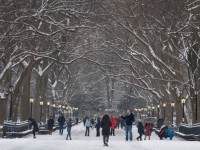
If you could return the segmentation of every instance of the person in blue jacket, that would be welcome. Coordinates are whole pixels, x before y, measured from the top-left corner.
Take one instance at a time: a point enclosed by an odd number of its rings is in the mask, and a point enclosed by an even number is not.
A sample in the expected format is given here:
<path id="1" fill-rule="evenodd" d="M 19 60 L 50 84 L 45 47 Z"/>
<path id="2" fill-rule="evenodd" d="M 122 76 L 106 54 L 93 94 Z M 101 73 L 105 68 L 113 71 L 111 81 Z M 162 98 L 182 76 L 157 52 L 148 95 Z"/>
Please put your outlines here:
<path id="1" fill-rule="evenodd" d="M 173 132 L 172 128 L 169 127 L 168 130 L 168 135 L 170 139 L 171 140 L 172 140 L 174 135 L 174 130 Z"/>

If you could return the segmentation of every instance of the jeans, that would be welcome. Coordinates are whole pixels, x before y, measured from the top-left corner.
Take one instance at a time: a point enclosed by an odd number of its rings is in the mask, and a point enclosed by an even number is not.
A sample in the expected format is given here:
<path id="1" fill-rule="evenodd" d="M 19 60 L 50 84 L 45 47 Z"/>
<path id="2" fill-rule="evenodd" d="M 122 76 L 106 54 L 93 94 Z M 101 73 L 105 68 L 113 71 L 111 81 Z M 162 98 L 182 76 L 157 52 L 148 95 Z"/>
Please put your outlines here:
<path id="1" fill-rule="evenodd" d="M 59 129 L 60 135 L 63 135 L 63 125 L 59 125 Z"/>
<path id="2" fill-rule="evenodd" d="M 130 140 L 132 140 L 132 125 L 127 125 L 125 126 L 126 134 L 126 139 L 128 142 L 128 136 L 130 136 Z"/>
<path id="3" fill-rule="evenodd" d="M 86 127 L 86 129 L 85 136 L 89 136 L 89 133 L 90 127 Z"/>
<path id="4" fill-rule="evenodd" d="M 71 128 L 67 128 L 67 135 L 66 139 L 68 140 L 68 136 L 69 137 L 71 141 Z"/>
<path id="5" fill-rule="evenodd" d="M 139 132 L 139 136 L 137 138 L 138 141 L 140 138 L 140 142 L 142 139 L 142 135 L 144 134 L 140 133 Z"/>

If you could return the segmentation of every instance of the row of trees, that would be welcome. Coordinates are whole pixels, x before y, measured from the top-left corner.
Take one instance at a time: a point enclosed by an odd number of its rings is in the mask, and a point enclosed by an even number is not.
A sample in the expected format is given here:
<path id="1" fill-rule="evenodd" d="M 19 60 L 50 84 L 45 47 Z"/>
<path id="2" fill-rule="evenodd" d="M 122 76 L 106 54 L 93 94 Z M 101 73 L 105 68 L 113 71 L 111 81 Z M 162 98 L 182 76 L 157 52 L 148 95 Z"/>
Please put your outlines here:
<path id="1" fill-rule="evenodd" d="M 21 117 L 24 121 L 30 114 L 22 112 L 29 112 L 29 98 L 32 97 L 36 100 L 34 110 L 36 119 L 38 118 L 39 106 L 39 101 L 44 101 L 45 106 L 48 100 L 53 104 L 74 105 L 79 108 L 84 104 L 87 109 L 96 111 L 107 108 L 126 107 L 138 108 L 175 102 L 175 107 L 177 119 L 177 124 L 181 122 L 182 111 L 181 99 L 187 99 L 187 103 L 185 111 L 188 123 L 200 122 L 196 115 L 200 116 L 199 90 L 200 86 L 200 23 L 199 12 L 200 2 L 193 0 L 121 0 L 104 0 L 100 1 L 96 0 L 44 0 L 40 1 L 34 0 L 0 0 L 0 81 L 1 99 L 5 99 L 0 102 L 1 112 L 6 111 L 6 105 L 10 97 L 5 95 L 10 84 L 14 86 L 13 99 L 14 121 L 20 105 Z M 7 118 L 1 114 L 1 121 Z M 124 101 L 126 104 L 122 105 Z"/>

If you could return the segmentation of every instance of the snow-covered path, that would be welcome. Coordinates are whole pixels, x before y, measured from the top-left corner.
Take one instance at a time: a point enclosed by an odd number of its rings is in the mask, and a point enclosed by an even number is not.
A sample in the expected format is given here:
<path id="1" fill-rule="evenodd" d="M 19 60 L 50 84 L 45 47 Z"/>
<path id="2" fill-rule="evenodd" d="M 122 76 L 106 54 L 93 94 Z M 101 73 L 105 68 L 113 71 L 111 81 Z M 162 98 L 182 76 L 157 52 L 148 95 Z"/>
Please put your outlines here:
<path id="1" fill-rule="evenodd" d="M 91 134 L 90 137 L 85 137 L 84 134 L 85 129 L 84 128 L 82 124 L 79 125 L 72 128 L 72 139 L 74 140 L 65 140 L 66 136 L 66 131 L 65 129 L 65 134 L 62 136 L 58 134 L 58 131 L 54 132 L 53 135 L 37 135 L 37 138 L 35 139 L 32 138 L 32 135 L 29 135 L 26 137 L 18 139 L 0 139 L 0 150 L 66 150 L 102 150 L 106 149 L 111 150 L 124 150 L 122 149 L 129 150 L 180 150 L 199 150 L 200 148 L 200 142 L 193 142 L 185 141 L 181 139 L 177 138 L 174 138 L 173 141 L 165 140 L 161 141 L 153 132 L 151 141 L 136 141 L 137 131 L 136 127 L 133 128 L 133 134 L 134 138 L 133 142 L 125 142 L 124 137 L 124 130 L 118 129 L 116 129 L 116 136 L 114 137 L 110 137 L 109 146 L 110 147 L 105 147 L 103 146 L 102 137 L 96 137 L 95 134 L 95 130 L 91 130 Z"/>

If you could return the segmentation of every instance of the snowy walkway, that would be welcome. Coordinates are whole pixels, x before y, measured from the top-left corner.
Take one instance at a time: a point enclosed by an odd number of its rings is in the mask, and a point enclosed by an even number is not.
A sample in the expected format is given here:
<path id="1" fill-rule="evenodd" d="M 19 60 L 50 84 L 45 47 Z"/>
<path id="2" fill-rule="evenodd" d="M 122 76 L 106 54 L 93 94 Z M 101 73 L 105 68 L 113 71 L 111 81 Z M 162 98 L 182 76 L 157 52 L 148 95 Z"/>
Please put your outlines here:
<path id="1" fill-rule="evenodd" d="M 151 141 L 136 141 L 137 131 L 137 130 L 134 126 L 133 131 L 134 141 L 132 142 L 125 142 L 124 137 L 124 130 L 118 129 L 116 131 L 116 136 L 114 137 L 110 137 L 109 146 L 110 147 L 105 147 L 103 146 L 102 137 L 96 137 L 95 134 L 95 130 L 91 130 L 91 134 L 90 137 L 85 137 L 84 134 L 85 129 L 81 124 L 72 128 L 72 141 L 68 140 L 68 141 L 65 140 L 66 136 L 66 133 L 62 136 L 58 135 L 58 131 L 54 132 L 53 135 L 37 135 L 37 138 L 35 139 L 32 138 L 32 135 L 28 135 L 27 137 L 18 139 L 0 139 L 0 150 L 105 150 L 103 149 L 110 150 L 165 150 L 199 150 L 200 148 L 200 142 L 193 142 L 185 141 L 181 139 L 177 138 L 174 138 L 173 141 L 165 140 L 162 141 L 153 133 Z"/>

